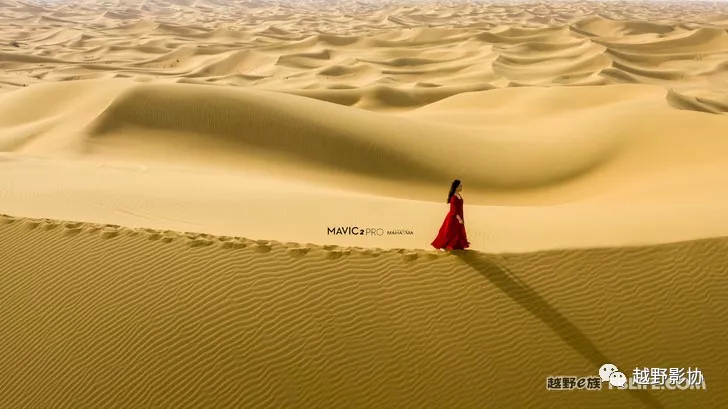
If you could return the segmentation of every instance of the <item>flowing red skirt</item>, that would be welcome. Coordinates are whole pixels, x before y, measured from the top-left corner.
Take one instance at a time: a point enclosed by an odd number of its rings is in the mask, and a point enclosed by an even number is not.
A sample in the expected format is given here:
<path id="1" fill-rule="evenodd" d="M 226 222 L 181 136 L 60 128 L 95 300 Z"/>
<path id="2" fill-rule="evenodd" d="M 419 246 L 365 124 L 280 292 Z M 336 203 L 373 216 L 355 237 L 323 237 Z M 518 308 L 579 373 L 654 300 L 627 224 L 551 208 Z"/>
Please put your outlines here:
<path id="1" fill-rule="evenodd" d="M 448 215 L 445 219 L 441 227 L 437 236 L 431 244 L 437 249 L 458 250 L 469 248 L 469 244 L 464 224 L 459 223 L 455 216 Z"/>

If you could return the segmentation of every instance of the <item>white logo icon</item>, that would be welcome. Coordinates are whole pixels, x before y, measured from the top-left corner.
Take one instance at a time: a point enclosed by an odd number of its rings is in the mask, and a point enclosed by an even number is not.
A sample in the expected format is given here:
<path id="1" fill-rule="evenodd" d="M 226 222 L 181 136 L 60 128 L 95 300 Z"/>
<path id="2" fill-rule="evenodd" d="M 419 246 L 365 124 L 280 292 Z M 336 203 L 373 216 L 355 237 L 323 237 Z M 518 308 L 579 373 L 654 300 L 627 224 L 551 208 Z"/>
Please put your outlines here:
<path id="1" fill-rule="evenodd" d="M 615 365 L 611 364 L 604 364 L 599 370 L 599 374 L 601 379 L 605 382 L 610 381 L 610 376 L 614 373 L 620 372 L 619 371 Z"/>
<path id="2" fill-rule="evenodd" d="M 609 378 L 609 382 L 612 386 L 621 388 L 622 387 L 626 384 L 627 380 L 625 374 L 621 372 L 615 372 L 611 374 Z"/>

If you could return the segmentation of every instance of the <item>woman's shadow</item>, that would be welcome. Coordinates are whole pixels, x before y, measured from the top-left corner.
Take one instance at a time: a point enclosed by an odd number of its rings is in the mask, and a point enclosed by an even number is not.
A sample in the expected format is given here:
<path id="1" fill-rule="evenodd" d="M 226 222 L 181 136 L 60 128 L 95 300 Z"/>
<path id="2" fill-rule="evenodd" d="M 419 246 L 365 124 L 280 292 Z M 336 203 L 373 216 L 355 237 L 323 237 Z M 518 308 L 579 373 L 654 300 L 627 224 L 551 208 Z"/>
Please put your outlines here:
<path id="1" fill-rule="evenodd" d="M 548 326 L 568 345 L 583 356 L 595 366 L 595 375 L 601 366 L 607 363 L 617 364 L 599 351 L 595 344 L 553 306 L 529 286 L 514 275 L 512 271 L 487 254 L 470 250 L 456 250 L 451 253 L 478 272 L 510 298 Z M 662 408 L 661 404 L 646 390 L 626 389 L 647 407 Z"/>

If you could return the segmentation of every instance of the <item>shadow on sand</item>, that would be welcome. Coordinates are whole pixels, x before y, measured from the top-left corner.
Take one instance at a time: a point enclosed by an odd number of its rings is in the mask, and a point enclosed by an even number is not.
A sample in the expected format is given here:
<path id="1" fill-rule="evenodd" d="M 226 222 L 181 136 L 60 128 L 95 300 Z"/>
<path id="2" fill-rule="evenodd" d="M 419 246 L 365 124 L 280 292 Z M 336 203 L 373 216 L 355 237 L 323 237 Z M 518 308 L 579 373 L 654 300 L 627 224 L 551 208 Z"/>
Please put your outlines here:
<path id="1" fill-rule="evenodd" d="M 619 367 L 616 363 L 601 353 L 594 343 L 554 307 L 534 290 L 519 279 L 506 267 L 487 254 L 469 250 L 456 250 L 451 253 L 478 272 L 510 298 L 534 316 L 542 321 L 554 331 L 564 342 L 583 356 L 595 366 L 595 374 L 604 363 L 613 363 Z M 652 408 L 662 408 L 661 404 L 646 390 L 626 389 L 646 406 Z"/>

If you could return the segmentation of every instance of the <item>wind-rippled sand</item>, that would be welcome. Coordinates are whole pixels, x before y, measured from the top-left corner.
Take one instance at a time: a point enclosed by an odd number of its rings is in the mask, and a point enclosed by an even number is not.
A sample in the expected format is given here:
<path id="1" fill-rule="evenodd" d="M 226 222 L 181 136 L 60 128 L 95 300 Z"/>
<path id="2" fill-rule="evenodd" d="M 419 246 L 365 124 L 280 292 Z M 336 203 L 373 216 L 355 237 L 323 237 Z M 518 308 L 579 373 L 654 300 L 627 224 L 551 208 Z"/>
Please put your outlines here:
<path id="1" fill-rule="evenodd" d="M 0 215 L 0 309 L 0 408 L 167 407 L 723 407 L 728 400 L 727 368 L 728 244 L 728 3 L 610 2 L 476 3 L 258 2 L 24 2 L 0 0 Z M 606 358 L 630 375 L 636 366 L 703 368 L 707 391 L 656 391 L 546 392 L 546 375 L 594 375 Z M 474 252 L 440 255 L 427 250 L 446 212 L 445 195 L 452 178 L 463 179 L 467 229 Z M 330 235 L 335 227 L 381 228 L 382 236 Z"/>
<path id="2" fill-rule="evenodd" d="M 726 286 L 728 239 L 722 238 L 643 247 L 551 251 L 525 254 L 443 253 L 413 250 L 307 245 L 231 237 L 3 216 L 0 222 L 0 258 L 3 262 L 1 357 L 0 398 L 3 407 L 206 408 L 255 407 L 469 407 L 598 407 L 720 407 L 725 400 Z M 632 390 L 548 392 L 546 376 L 594 376 L 603 362 L 612 362 L 630 374 L 634 366 L 701 368 L 707 389 L 682 391 Z"/>

